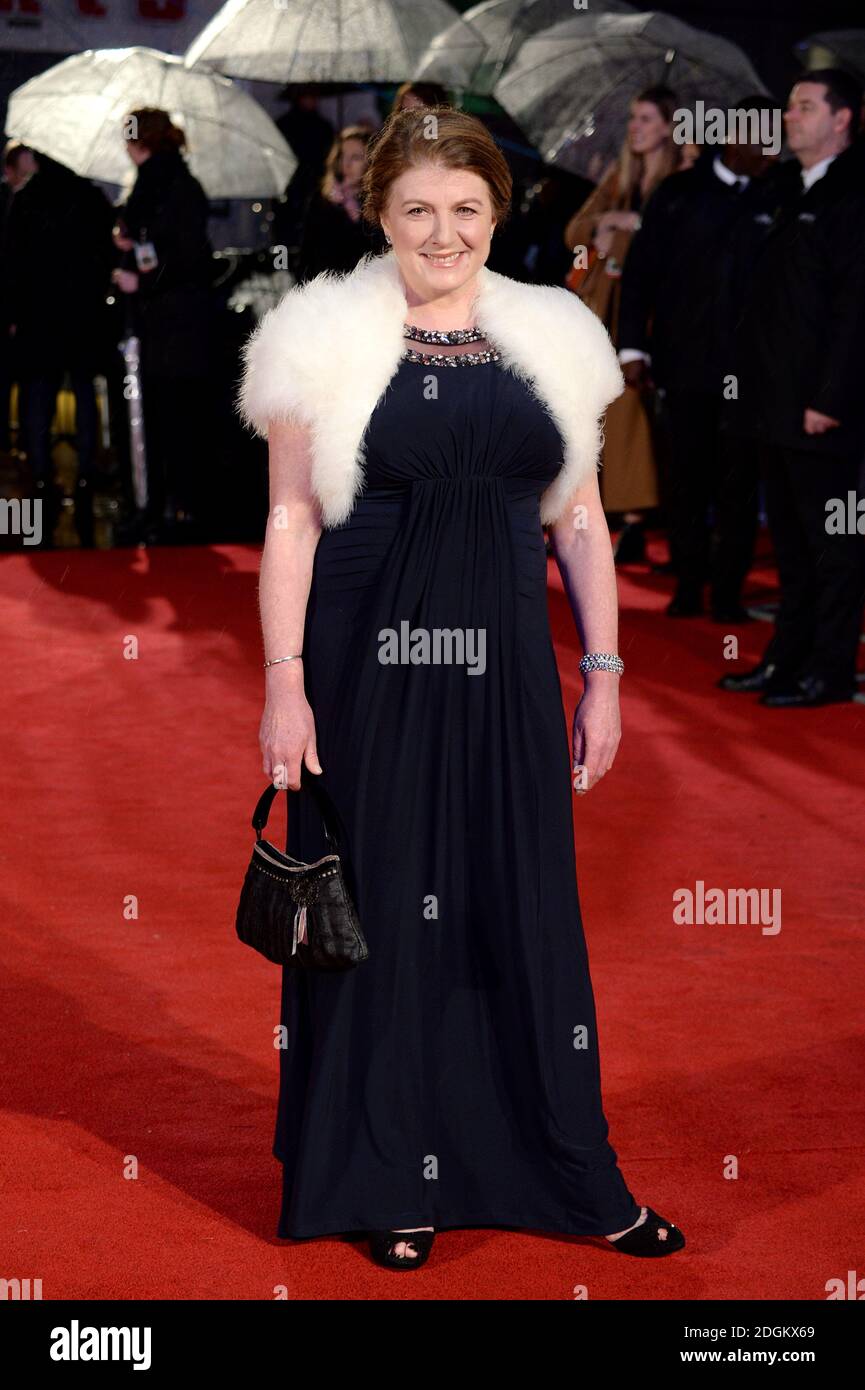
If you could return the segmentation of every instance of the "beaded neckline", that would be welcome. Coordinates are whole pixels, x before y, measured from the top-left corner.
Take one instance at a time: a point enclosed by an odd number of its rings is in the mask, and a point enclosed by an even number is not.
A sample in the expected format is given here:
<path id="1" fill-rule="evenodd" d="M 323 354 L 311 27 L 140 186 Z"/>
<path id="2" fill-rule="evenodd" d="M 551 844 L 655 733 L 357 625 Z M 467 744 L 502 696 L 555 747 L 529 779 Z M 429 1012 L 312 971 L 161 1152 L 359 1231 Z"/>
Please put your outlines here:
<path id="1" fill-rule="evenodd" d="M 421 353 L 411 349 L 407 349 L 403 354 L 402 360 L 406 362 L 418 363 L 426 366 L 443 367 L 473 366 L 491 362 L 497 362 L 501 360 L 501 354 L 493 349 L 488 349 L 481 352 L 454 354 L 431 354 Z"/>
<path id="2" fill-rule="evenodd" d="M 443 331 L 421 328 L 414 325 L 405 324 L 403 336 L 408 339 L 432 344 L 453 345 L 461 345 L 484 340 L 486 335 L 479 327 L 475 326 L 467 329 Z"/>
<path id="3" fill-rule="evenodd" d="M 501 360 L 501 354 L 494 348 L 459 354 L 425 353 L 408 347 L 403 354 L 403 361 L 434 367 L 474 366 Z M 404 324 L 404 338 L 429 344 L 450 345 L 459 345 L 486 340 L 486 334 L 476 326 L 466 329 L 444 331 L 420 328 L 414 325 Z"/>

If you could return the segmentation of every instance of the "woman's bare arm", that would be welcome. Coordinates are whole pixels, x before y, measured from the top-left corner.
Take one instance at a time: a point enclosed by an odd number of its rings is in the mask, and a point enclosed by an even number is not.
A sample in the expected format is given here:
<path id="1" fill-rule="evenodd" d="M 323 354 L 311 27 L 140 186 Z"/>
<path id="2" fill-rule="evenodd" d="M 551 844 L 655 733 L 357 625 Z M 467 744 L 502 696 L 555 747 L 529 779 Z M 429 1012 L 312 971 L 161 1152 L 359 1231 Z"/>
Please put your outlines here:
<path id="1" fill-rule="evenodd" d="M 597 473 L 573 493 L 559 520 L 550 529 L 552 549 L 562 577 L 584 652 L 618 652 L 618 593 L 611 541 L 599 493 Z M 621 736 L 619 705 L 619 676 L 607 671 L 594 671 L 585 676 L 585 690 L 574 717 L 573 748 L 574 763 L 586 771 L 575 783 L 578 791 L 589 790 L 612 766 Z"/>
<path id="2" fill-rule="evenodd" d="M 311 434 L 305 426 L 273 422 L 269 428 L 270 508 L 259 579 L 259 604 L 266 660 L 302 653 L 306 612 L 315 553 L 321 531 L 320 511 L 311 486 Z M 265 670 L 266 700 L 260 728 L 260 743 L 265 774 L 279 785 L 299 790 L 302 761 L 313 773 L 322 773 L 317 754 L 313 713 L 305 696 L 303 661 L 284 661 Z"/>

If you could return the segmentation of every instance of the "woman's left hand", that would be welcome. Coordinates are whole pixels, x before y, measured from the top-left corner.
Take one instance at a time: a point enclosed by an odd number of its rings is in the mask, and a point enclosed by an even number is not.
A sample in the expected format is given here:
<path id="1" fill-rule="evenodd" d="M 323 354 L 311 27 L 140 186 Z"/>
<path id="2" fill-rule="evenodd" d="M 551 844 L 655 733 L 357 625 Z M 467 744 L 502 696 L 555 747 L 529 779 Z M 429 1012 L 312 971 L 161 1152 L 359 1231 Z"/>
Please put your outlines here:
<path id="1" fill-rule="evenodd" d="M 126 233 L 124 228 L 119 223 L 114 226 L 112 233 L 112 238 L 115 246 L 119 249 L 125 252 L 131 251 L 135 244 L 133 240 Z"/>
<path id="2" fill-rule="evenodd" d="M 578 795 L 590 790 L 612 767 L 621 737 L 621 727 L 618 686 L 619 677 L 609 672 L 591 672 L 587 679 L 586 688 L 574 716 L 573 731 L 574 788 Z"/>
<path id="3" fill-rule="evenodd" d="M 139 285 L 139 278 L 136 272 L 118 268 L 112 271 L 112 281 L 119 288 L 122 293 L 129 294 L 137 292 Z"/>
<path id="4" fill-rule="evenodd" d="M 604 215 L 603 220 L 607 227 L 615 231 L 634 231 L 639 228 L 641 220 L 639 213 L 625 210 L 614 210 Z"/>

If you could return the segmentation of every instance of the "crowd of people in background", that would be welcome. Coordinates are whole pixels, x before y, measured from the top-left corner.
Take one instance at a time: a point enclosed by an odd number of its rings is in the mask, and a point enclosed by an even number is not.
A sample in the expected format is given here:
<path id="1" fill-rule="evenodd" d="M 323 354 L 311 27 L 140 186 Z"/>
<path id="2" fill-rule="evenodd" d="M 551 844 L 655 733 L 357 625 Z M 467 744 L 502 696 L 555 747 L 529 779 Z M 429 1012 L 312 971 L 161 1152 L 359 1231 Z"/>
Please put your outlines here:
<path id="1" fill-rule="evenodd" d="M 157 540 L 164 536 L 169 506 L 174 521 L 192 519 L 207 488 L 204 462 L 215 329 L 212 250 L 208 236 L 208 201 L 182 156 L 184 136 L 163 110 L 140 109 L 128 115 L 126 146 L 136 174 L 129 196 L 115 208 L 99 188 L 39 152 L 12 141 L 5 147 L 4 162 L 6 195 L 0 251 L 0 313 L 2 317 L 3 443 L 9 448 L 9 405 L 13 383 L 18 389 L 19 440 L 28 465 L 33 494 L 42 503 L 43 541 L 50 546 L 63 499 L 52 459 L 52 430 L 60 388 L 66 380 L 74 394 L 77 467 L 74 502 L 76 528 L 82 545 L 94 543 L 93 477 L 100 432 L 95 383 L 100 376 L 113 387 L 116 442 L 122 443 L 130 394 L 140 394 L 144 402 L 148 500 L 130 528 L 130 538 Z M 141 344 L 139 373 L 129 380 L 117 344 L 133 333 Z"/>
<path id="2" fill-rule="evenodd" d="M 565 282 L 603 321 L 617 343 L 623 268 L 647 202 L 664 181 L 683 166 L 684 147 L 673 140 L 673 125 L 677 101 L 674 92 L 662 86 L 643 90 L 632 103 L 626 135 L 619 158 L 611 163 L 590 195 L 569 221 L 564 236 L 568 249 L 585 248 L 584 264 L 574 264 Z M 619 559 L 643 558 L 645 514 L 659 505 L 658 480 L 649 416 L 636 392 L 626 392 L 607 409 L 601 488 L 605 510 L 623 515 L 625 530 L 619 544 Z"/>
<path id="3" fill-rule="evenodd" d="M 758 694 L 771 707 L 820 705 L 854 696 L 865 585 L 865 540 L 854 516 L 843 529 L 832 524 L 840 500 L 861 496 L 865 474 L 865 404 L 858 380 L 856 338 L 865 310 L 865 164 L 863 160 L 861 87 L 844 71 L 826 69 L 808 72 L 792 88 L 783 120 L 791 159 L 780 162 L 761 145 L 758 121 L 703 155 L 688 173 L 674 172 L 658 185 L 643 211 L 624 260 L 615 338 L 630 390 L 645 401 L 653 393 L 662 395 L 661 430 L 666 464 L 661 491 L 676 589 L 667 611 L 672 618 L 701 614 L 708 585 L 712 617 L 727 626 L 749 620 L 741 595 L 753 561 L 760 497 L 764 501 L 780 582 L 780 607 L 772 639 L 755 669 L 721 679 L 724 690 Z M 640 552 L 630 525 L 620 538 L 619 561 Z M 747 97 L 740 109 L 772 108 L 765 98 Z"/>
<path id="4" fill-rule="evenodd" d="M 676 141 L 677 93 L 656 85 L 634 94 L 620 152 L 594 186 L 553 166 L 516 185 L 513 215 L 492 248 L 490 267 L 515 278 L 565 286 L 604 321 L 618 350 L 627 388 L 607 412 L 600 484 L 605 510 L 618 533 L 616 564 L 648 564 L 647 531 L 665 530 L 670 554 L 653 565 L 676 581 L 667 614 L 685 619 L 705 612 L 727 626 L 750 620 L 742 594 L 753 563 L 761 508 L 765 508 L 781 584 L 780 611 L 772 640 L 756 670 L 721 682 L 727 690 L 756 691 L 766 704 L 813 704 L 852 697 L 865 588 L 864 539 L 856 524 L 831 535 L 826 523 L 831 500 L 862 496 L 865 453 L 865 394 L 858 383 L 857 338 L 865 312 L 865 186 L 861 86 L 845 71 L 825 69 L 804 74 L 793 86 L 783 114 L 789 159 L 762 146 L 759 121 L 737 123 L 723 144 L 699 146 Z M 94 379 L 103 375 L 120 418 L 131 385 L 116 348 L 121 336 L 139 336 L 149 503 L 142 514 L 127 497 L 130 520 L 118 539 L 157 540 L 192 534 L 206 512 L 207 442 L 218 329 L 207 199 L 184 159 L 184 135 L 162 110 L 131 111 L 123 131 L 136 178 L 127 197 L 116 207 L 95 186 L 18 141 L 6 146 L 0 248 L 0 447 L 10 449 L 10 388 L 17 385 L 18 447 L 45 508 L 47 545 L 62 501 L 52 465 L 52 421 L 63 382 L 75 396 L 77 466 L 75 518 L 81 544 L 93 544 L 93 480 L 100 426 Z M 303 283 L 323 271 L 345 272 L 385 244 L 363 218 L 358 193 L 375 127 L 370 121 L 333 129 L 312 91 L 300 90 L 278 124 L 298 159 L 296 172 L 273 214 L 272 234 L 295 280 Z M 405 83 L 393 106 L 447 104 L 447 92 L 433 84 Z M 766 96 L 742 94 L 741 112 L 772 112 L 778 105 Z"/>

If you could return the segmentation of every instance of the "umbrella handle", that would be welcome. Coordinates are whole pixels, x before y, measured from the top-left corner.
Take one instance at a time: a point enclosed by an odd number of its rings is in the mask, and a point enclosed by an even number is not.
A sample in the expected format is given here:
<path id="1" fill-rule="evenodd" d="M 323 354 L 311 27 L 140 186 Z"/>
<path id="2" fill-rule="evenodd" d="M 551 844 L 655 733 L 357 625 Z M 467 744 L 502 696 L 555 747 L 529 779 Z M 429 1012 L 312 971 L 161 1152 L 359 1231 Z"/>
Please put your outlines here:
<path id="1" fill-rule="evenodd" d="M 123 307 L 123 339 L 129 339 L 135 336 L 137 327 L 135 309 L 136 294 L 126 294 L 118 289 L 117 293 L 122 295 Z M 118 269 L 134 271 L 138 269 L 133 251 L 120 251 Z"/>

